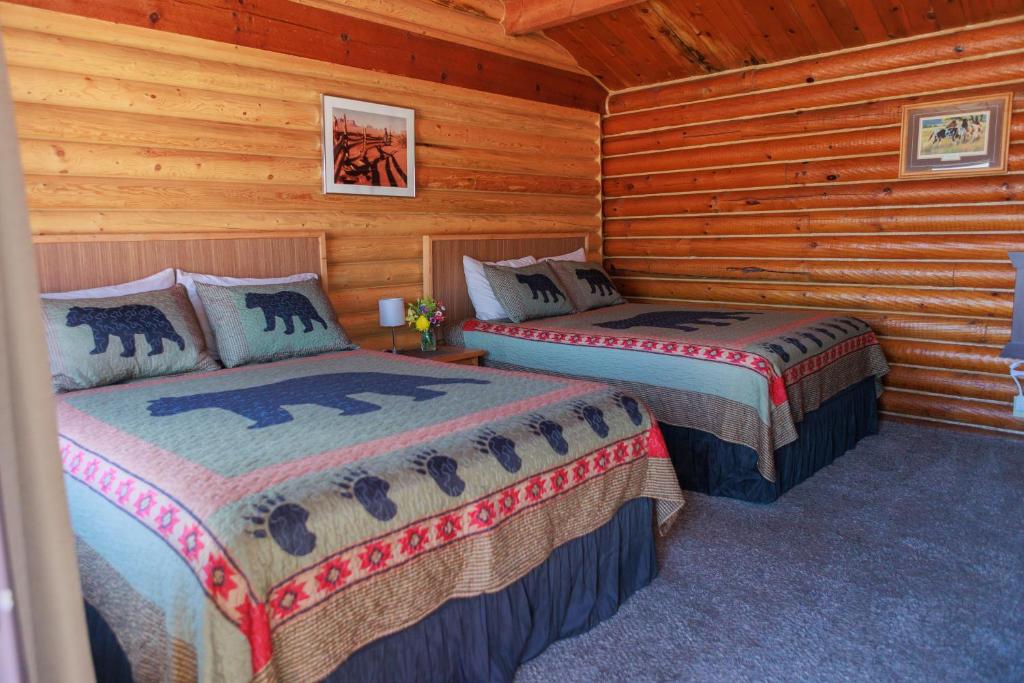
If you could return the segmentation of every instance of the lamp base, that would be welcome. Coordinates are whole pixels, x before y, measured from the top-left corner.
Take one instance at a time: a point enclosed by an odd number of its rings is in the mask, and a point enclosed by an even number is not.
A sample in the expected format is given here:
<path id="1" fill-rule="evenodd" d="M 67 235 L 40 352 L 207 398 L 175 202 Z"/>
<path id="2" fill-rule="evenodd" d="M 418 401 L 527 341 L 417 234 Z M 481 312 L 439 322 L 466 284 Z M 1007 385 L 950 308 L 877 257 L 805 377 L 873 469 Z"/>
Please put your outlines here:
<path id="1" fill-rule="evenodd" d="M 392 344 L 392 348 L 391 352 L 394 354 L 398 353 L 396 342 L 395 328 L 393 327 L 391 328 Z"/>

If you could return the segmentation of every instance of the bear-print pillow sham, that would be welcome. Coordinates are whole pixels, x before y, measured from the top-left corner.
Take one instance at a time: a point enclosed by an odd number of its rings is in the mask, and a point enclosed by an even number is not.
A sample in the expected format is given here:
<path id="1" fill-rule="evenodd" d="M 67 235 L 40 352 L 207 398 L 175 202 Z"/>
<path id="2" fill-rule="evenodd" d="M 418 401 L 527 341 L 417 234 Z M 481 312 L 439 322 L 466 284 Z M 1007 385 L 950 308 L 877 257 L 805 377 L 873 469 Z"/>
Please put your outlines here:
<path id="1" fill-rule="evenodd" d="M 614 286 L 607 274 L 599 264 L 590 262 L 576 262 L 564 260 L 549 262 L 555 272 L 561 285 L 565 288 L 577 311 L 585 311 L 608 306 L 626 303 L 626 301 Z"/>
<path id="2" fill-rule="evenodd" d="M 266 362 L 352 349 L 356 348 L 338 322 L 332 306 L 317 280 L 263 285 L 220 286 L 197 282 L 196 289 L 206 311 L 222 361 L 226 367 L 235 367 L 249 363 Z"/>
<path id="3" fill-rule="evenodd" d="M 573 304 L 566 295 L 549 263 L 543 262 L 518 268 L 484 265 L 484 271 L 496 297 L 513 323 L 531 319 L 564 315 L 574 312 Z"/>
<path id="4" fill-rule="evenodd" d="M 54 390 L 60 392 L 84 389 L 137 379 L 197 371 L 218 369 L 218 364 L 208 355 L 198 323 L 183 287 L 175 286 L 168 289 L 113 297 L 73 299 L 41 299 Z"/>

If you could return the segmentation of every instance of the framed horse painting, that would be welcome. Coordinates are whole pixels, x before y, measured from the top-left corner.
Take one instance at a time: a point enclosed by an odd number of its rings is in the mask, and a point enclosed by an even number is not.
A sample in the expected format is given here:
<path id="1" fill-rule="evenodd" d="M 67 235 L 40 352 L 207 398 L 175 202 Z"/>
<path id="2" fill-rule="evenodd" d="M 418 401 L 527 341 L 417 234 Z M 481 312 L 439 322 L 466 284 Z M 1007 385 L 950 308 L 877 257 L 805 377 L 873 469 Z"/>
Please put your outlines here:
<path id="1" fill-rule="evenodd" d="M 1006 93 L 983 98 L 972 98 L 905 106 L 903 110 L 899 178 L 1001 174 L 1007 172 L 1010 114 L 1012 107 L 1012 94 Z"/>

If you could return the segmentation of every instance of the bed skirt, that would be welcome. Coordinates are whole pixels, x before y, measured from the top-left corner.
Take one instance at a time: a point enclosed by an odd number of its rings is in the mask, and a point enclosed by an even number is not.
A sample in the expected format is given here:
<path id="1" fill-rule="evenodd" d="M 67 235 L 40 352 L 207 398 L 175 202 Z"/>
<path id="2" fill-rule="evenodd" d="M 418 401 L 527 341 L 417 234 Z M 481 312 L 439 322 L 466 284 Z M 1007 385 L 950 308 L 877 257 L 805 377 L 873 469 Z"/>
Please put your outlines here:
<path id="1" fill-rule="evenodd" d="M 660 423 L 680 484 L 682 488 L 718 496 L 730 497 L 753 502 L 771 502 L 855 446 L 860 439 L 878 432 L 876 380 L 872 376 L 846 389 L 823 403 L 797 424 L 798 439 L 774 451 L 778 482 L 769 482 L 756 469 L 757 454 L 751 447 L 724 441 L 713 434 L 694 429 Z"/>
<path id="2" fill-rule="evenodd" d="M 657 574 L 654 535 L 654 505 L 651 499 L 639 498 L 625 503 L 611 520 L 597 530 L 559 546 L 545 562 L 514 583 L 496 593 L 453 600 L 413 626 L 376 641 L 358 651 L 325 680 L 334 683 L 356 679 L 364 683 L 418 681 L 511 681 L 518 666 L 540 654 L 552 642 L 583 633 L 614 614 L 633 593 L 650 583 Z M 114 634 L 94 609 L 85 605 L 98 681 L 121 683 L 131 682 L 130 666 Z"/>

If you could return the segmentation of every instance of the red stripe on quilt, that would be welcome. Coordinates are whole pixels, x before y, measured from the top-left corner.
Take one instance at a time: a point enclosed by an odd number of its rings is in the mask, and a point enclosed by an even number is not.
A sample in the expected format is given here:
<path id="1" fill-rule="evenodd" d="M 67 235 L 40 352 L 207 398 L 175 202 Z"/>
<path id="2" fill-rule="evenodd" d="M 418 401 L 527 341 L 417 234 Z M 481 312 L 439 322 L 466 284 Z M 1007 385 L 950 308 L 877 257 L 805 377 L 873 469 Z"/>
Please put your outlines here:
<path id="1" fill-rule="evenodd" d="M 629 337 L 552 330 L 499 323 L 492 323 L 476 320 L 468 320 L 463 325 L 463 331 L 472 331 L 530 340 L 576 346 L 610 348 L 690 358 L 710 362 L 726 364 L 751 370 L 763 377 L 768 384 L 770 398 L 774 405 L 781 405 L 787 401 L 786 385 L 774 366 L 764 357 L 751 352 L 718 346 Z"/>
<path id="2" fill-rule="evenodd" d="M 610 470 L 643 457 L 668 458 L 668 451 L 659 429 L 655 427 L 585 455 L 572 462 L 532 476 L 462 506 L 409 524 L 405 528 L 353 545 L 277 583 L 262 602 L 257 599 L 243 573 L 209 529 L 188 508 L 156 486 L 97 453 L 87 450 L 62 435 L 59 442 L 64 471 L 162 538 L 169 548 L 182 558 L 221 613 L 239 628 L 250 644 L 252 670 L 255 676 L 269 664 L 273 656 L 271 631 L 289 619 L 310 609 L 333 595 L 357 583 L 394 568 L 420 555 L 470 536 L 488 533 L 524 509 L 537 506 L 602 476 Z"/>
<path id="3" fill-rule="evenodd" d="M 878 341 L 872 330 L 855 337 L 837 343 L 830 348 L 800 362 L 785 371 L 783 375 L 786 387 L 792 385 L 844 356 L 870 346 L 878 345 Z"/>
<path id="4" fill-rule="evenodd" d="M 190 509 L 155 485 L 97 453 L 81 447 L 69 438 L 59 435 L 59 443 L 64 472 L 119 508 L 163 540 L 170 549 L 180 556 L 198 580 L 204 592 L 226 618 L 237 626 L 250 641 L 255 672 L 263 667 L 269 659 L 269 650 L 264 651 L 260 643 L 265 642 L 269 648 L 269 623 L 266 617 L 266 606 L 255 600 L 248 580 L 210 530 Z"/>
<path id="5" fill-rule="evenodd" d="M 602 476 L 608 471 L 645 457 L 668 458 L 668 452 L 659 429 L 655 425 L 646 431 L 598 449 L 575 460 L 538 473 L 463 505 L 411 523 L 405 527 L 343 549 L 277 583 L 270 591 L 268 599 L 271 631 L 339 592 L 376 575 L 390 571 L 417 557 L 468 537 L 490 532 L 524 509 L 540 505 Z"/>

